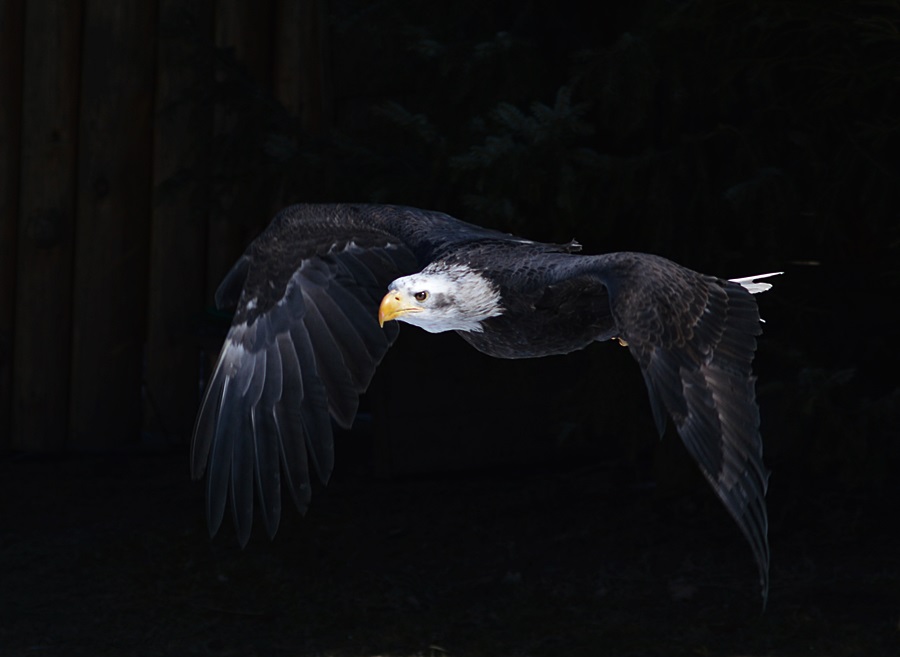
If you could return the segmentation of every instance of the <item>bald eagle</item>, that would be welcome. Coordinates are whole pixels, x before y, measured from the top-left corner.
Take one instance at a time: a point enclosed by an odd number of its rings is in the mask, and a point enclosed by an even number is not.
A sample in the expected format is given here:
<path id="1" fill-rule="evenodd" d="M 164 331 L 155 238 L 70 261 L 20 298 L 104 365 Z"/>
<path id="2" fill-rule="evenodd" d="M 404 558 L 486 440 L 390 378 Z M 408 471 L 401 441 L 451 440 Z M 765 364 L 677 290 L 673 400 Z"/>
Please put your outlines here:
<path id="1" fill-rule="evenodd" d="M 332 421 L 348 429 L 379 362 L 398 335 L 398 320 L 432 332 L 455 331 L 479 351 L 500 358 L 528 358 L 567 353 L 614 338 L 627 347 L 642 369 L 658 431 L 664 432 L 668 413 L 686 447 L 749 542 L 758 567 L 763 596 L 767 596 L 769 556 L 765 499 L 767 483 L 751 365 L 761 327 L 754 293 L 771 287 L 757 276 L 729 281 L 704 275 L 657 256 L 624 252 L 582 256 L 577 242 L 559 245 L 536 242 L 467 223 L 441 213 L 391 205 L 295 205 L 280 212 L 233 266 L 216 293 L 217 306 L 237 309 L 204 395 L 195 425 L 192 449 L 193 478 L 207 474 L 207 515 L 211 536 L 220 528 L 229 497 L 239 542 L 244 546 L 250 537 L 255 501 L 270 537 L 278 530 L 284 489 L 303 513 L 311 499 L 310 470 L 326 484 L 333 467 Z"/>

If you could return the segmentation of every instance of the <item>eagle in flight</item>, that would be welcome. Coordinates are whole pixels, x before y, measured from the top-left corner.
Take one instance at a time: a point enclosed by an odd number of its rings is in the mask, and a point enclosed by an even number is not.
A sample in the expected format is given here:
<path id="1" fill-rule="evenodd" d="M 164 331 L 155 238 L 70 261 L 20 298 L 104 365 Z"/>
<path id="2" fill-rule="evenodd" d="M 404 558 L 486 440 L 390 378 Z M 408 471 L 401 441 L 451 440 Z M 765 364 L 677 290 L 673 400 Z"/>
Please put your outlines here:
<path id="1" fill-rule="evenodd" d="M 216 293 L 217 306 L 237 309 L 203 398 L 194 429 L 191 466 L 194 479 L 207 475 L 207 516 L 211 535 L 220 527 L 229 498 L 240 545 L 248 543 L 256 505 L 270 537 L 278 530 L 284 489 L 303 513 L 311 499 L 311 469 L 326 483 L 334 466 L 332 421 L 348 429 L 379 362 L 398 335 L 397 319 L 432 332 L 455 331 L 479 351 L 499 358 L 528 358 L 567 353 L 614 338 L 628 348 L 642 370 L 657 427 L 662 435 L 669 415 L 686 447 L 748 541 L 757 563 L 763 598 L 767 597 L 769 560 L 765 497 L 767 482 L 751 366 L 761 322 L 753 294 L 772 287 L 756 280 L 773 274 L 730 280 L 703 275 L 658 256 L 628 252 L 582 256 L 580 245 L 539 243 L 467 223 L 442 213 L 397 206 L 336 204 L 291 206 L 280 212 L 233 266 Z"/>

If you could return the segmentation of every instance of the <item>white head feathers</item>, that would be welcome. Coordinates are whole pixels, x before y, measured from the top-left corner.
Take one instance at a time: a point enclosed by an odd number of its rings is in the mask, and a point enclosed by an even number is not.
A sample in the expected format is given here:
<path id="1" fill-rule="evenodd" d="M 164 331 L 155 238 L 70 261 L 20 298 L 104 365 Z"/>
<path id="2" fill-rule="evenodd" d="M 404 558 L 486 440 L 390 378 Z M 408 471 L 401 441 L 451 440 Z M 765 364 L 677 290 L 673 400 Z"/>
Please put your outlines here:
<path id="1" fill-rule="evenodd" d="M 390 286 L 391 293 L 399 293 L 406 301 L 415 305 L 411 312 L 407 312 L 395 318 L 434 333 L 452 330 L 481 332 L 483 320 L 502 314 L 499 291 L 489 280 L 476 271 L 464 265 L 435 262 L 426 267 L 422 272 L 396 279 Z"/>

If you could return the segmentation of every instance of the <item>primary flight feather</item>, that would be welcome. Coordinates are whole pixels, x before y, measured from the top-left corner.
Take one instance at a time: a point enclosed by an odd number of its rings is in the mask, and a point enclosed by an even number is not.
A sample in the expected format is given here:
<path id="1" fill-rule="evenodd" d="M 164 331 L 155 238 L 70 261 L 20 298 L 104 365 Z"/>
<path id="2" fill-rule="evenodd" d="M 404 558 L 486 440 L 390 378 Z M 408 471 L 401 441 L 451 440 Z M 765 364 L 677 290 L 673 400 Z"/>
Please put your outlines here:
<path id="1" fill-rule="evenodd" d="M 332 420 L 345 429 L 352 425 L 359 399 L 398 332 L 396 319 L 432 332 L 455 331 L 478 350 L 500 358 L 525 358 L 568 353 L 614 337 L 629 348 L 644 376 L 656 425 L 662 434 L 668 413 L 687 449 L 751 545 L 765 599 L 768 589 L 769 555 L 765 498 L 767 481 L 751 365 L 761 327 L 754 294 L 771 286 L 757 280 L 773 274 L 728 281 L 700 274 L 661 257 L 637 253 L 581 254 L 577 242 L 561 245 L 535 242 L 470 224 L 441 213 L 392 205 L 294 205 L 278 214 L 229 272 L 215 296 L 219 307 L 236 306 L 234 318 L 206 390 L 196 422 L 192 452 L 192 476 L 207 474 L 207 514 L 211 534 L 219 530 L 229 498 L 240 545 L 248 542 L 256 503 L 270 537 L 278 530 L 283 490 L 303 512 L 311 499 L 310 470 L 326 483 L 333 467 Z"/>

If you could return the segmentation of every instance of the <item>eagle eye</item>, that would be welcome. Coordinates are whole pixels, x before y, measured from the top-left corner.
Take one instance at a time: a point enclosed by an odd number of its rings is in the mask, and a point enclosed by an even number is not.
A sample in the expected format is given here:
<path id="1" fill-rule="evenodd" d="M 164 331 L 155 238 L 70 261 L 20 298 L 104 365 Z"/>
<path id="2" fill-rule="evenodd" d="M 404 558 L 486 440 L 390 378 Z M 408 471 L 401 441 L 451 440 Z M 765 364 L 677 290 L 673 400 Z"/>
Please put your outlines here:
<path id="1" fill-rule="evenodd" d="M 417 301 L 422 302 L 426 300 L 430 294 L 426 291 L 419 291 L 414 294 L 414 297 Z"/>

